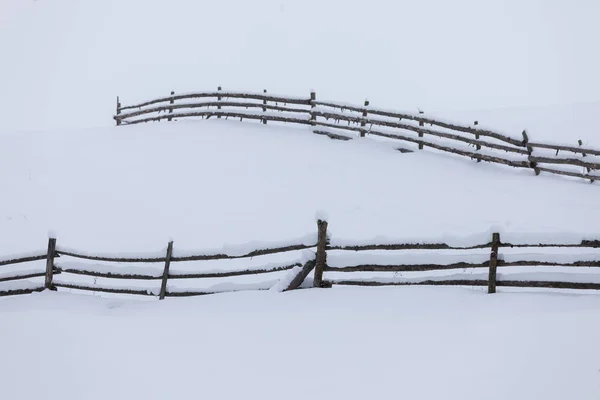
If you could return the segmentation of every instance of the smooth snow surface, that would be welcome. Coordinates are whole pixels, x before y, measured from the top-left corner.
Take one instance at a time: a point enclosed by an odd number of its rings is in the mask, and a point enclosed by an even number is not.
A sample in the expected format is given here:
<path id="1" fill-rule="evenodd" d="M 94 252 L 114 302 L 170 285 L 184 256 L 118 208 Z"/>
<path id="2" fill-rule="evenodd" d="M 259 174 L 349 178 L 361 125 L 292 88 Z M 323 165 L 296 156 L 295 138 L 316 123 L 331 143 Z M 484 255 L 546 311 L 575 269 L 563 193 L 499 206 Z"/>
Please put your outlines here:
<path id="1" fill-rule="evenodd" d="M 263 399 L 321 399 L 499 399 L 595 400 L 600 393 L 600 296 L 529 293 L 501 293 L 491 297 L 480 290 L 435 287 L 431 288 L 341 288 L 287 292 L 246 292 L 142 303 L 51 293 L 0 299 L 2 358 L 0 365 L 0 397 L 8 399 L 157 399 L 193 397 Z"/>

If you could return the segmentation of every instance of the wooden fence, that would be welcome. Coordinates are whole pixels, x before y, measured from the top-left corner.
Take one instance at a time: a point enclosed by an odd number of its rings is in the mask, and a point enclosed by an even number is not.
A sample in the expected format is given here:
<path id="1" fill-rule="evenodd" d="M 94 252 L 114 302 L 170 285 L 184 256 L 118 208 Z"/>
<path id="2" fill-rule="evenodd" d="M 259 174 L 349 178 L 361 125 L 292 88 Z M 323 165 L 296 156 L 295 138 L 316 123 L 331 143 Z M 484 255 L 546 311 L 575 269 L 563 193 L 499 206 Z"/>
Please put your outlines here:
<path id="1" fill-rule="evenodd" d="M 328 222 L 318 220 L 316 243 L 309 243 L 305 240 L 276 247 L 259 249 L 235 254 L 213 252 L 177 255 L 173 249 L 173 242 L 169 242 L 164 255 L 149 257 L 128 257 L 85 254 L 57 247 L 56 238 L 50 238 L 46 252 L 18 258 L 0 260 L 0 267 L 4 266 L 45 260 L 45 270 L 6 273 L 0 275 L 0 283 L 43 277 L 45 281 L 38 283 L 31 282 L 16 288 L 0 289 L 0 296 L 24 294 L 45 290 L 70 289 L 121 294 L 155 296 L 159 298 L 203 295 L 231 291 L 258 289 L 268 289 L 272 286 L 244 287 L 233 286 L 219 290 L 197 290 L 169 288 L 167 283 L 172 280 L 234 277 L 248 275 L 258 275 L 291 270 L 289 280 L 284 281 L 283 291 L 297 289 L 314 269 L 313 287 L 329 287 L 336 285 L 378 286 L 391 285 L 424 285 L 487 286 L 489 293 L 495 293 L 497 286 L 600 290 L 600 276 L 590 281 L 591 273 L 579 282 L 580 274 L 561 274 L 558 279 L 547 279 L 548 274 L 540 273 L 522 275 L 516 274 L 498 278 L 498 267 L 600 267 L 600 253 L 583 256 L 579 250 L 567 260 L 562 256 L 542 253 L 522 258 L 520 254 L 512 255 L 512 259 L 507 259 L 500 253 L 501 249 L 514 248 L 530 248 L 541 249 L 556 248 L 569 249 L 600 248 L 600 240 L 588 240 L 570 244 L 532 243 L 515 244 L 502 242 L 499 233 L 494 233 L 488 243 L 460 247 L 439 243 L 357 244 L 331 243 L 327 236 Z M 315 248 L 315 253 L 303 261 L 270 266 L 263 268 L 252 268 L 230 271 L 212 271 L 174 272 L 170 267 L 173 262 L 244 259 Z M 55 278 L 61 274 L 73 276 L 79 275 L 120 280 L 156 280 L 161 282 L 160 289 L 155 290 L 130 287 L 125 288 L 108 285 L 88 285 Z M 115 263 L 137 263 L 160 264 L 162 268 L 149 272 L 142 267 L 135 267 L 124 271 L 123 267 L 106 265 L 101 268 L 84 264 L 61 265 L 60 257 Z M 364 277 L 365 273 L 397 273 L 418 271 L 422 275 L 416 278 L 390 277 Z M 364 252 L 394 254 L 394 262 L 378 262 L 377 258 L 364 260 L 360 256 Z M 451 275 L 426 276 L 432 271 L 452 272 L 457 270 L 464 272 Z M 464 255 L 464 251 L 479 251 L 474 261 L 472 256 Z M 330 275 L 345 274 L 350 278 L 338 279 Z M 406 255 L 407 251 L 419 250 L 418 254 Z M 426 259 L 433 254 L 437 257 L 433 262 Z M 352 277 L 357 273 L 363 273 L 357 279 Z M 442 255 L 440 251 L 453 253 Z"/>
<path id="2" fill-rule="evenodd" d="M 594 181 L 600 179 L 600 175 L 591 173 L 600 169 L 600 150 L 583 148 L 580 139 L 577 146 L 559 145 L 532 141 L 524 130 L 519 139 L 479 127 L 478 121 L 474 121 L 473 126 L 466 126 L 426 117 L 422 114 L 416 115 L 372 108 L 367 100 L 360 106 L 317 100 L 315 91 L 307 98 L 268 95 L 266 90 L 261 93 L 224 92 L 220 86 L 217 91 L 211 92 L 176 94 L 129 106 L 122 106 L 118 97 L 115 119 L 117 125 L 126 125 L 165 120 L 170 121 L 181 118 L 236 118 L 263 122 L 290 123 L 311 126 L 313 133 L 339 140 L 350 140 L 358 136 L 370 136 L 393 141 L 402 141 L 405 145 L 397 151 L 408 152 L 425 148 L 471 158 L 478 162 L 483 161 L 519 168 L 531 169 L 537 176 L 543 172 Z M 570 154 L 563 157 L 560 152 Z"/>

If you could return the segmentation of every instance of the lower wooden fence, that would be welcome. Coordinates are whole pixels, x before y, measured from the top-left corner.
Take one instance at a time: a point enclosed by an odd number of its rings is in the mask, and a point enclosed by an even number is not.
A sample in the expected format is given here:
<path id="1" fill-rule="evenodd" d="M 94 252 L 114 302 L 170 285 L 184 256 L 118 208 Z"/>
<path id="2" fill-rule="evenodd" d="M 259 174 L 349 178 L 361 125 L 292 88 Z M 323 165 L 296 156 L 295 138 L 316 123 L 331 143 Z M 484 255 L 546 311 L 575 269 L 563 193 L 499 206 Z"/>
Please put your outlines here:
<path id="1" fill-rule="evenodd" d="M 584 240 L 577 243 L 504 243 L 499 233 L 492 233 L 489 242 L 464 246 L 453 246 L 445 243 L 351 244 L 339 241 L 331 242 L 327 235 L 328 221 L 318 220 L 316 237 L 285 243 L 274 247 L 251 250 L 238 250 L 230 254 L 215 252 L 188 254 L 174 252 L 173 242 L 169 242 L 163 256 L 129 257 L 86 254 L 58 247 L 56 238 L 49 238 L 47 251 L 16 258 L 0 260 L 0 267 L 11 265 L 45 261 L 45 270 L 0 272 L 0 296 L 25 294 L 47 290 L 67 289 L 122 294 L 154 296 L 161 300 L 167 297 L 193 296 L 243 290 L 267 290 L 273 285 L 233 285 L 212 289 L 197 290 L 172 288 L 167 285 L 170 280 L 238 277 L 289 271 L 287 275 L 278 282 L 280 291 L 298 289 L 314 269 L 313 287 L 329 287 L 335 285 L 375 286 L 398 285 L 487 286 L 488 293 L 495 293 L 498 286 L 505 287 L 575 289 L 600 289 L 600 268 L 598 275 L 590 274 L 538 272 L 498 276 L 498 267 L 600 267 L 600 253 L 584 254 L 583 249 L 600 249 L 600 240 Z M 236 270 L 176 271 L 170 268 L 174 262 L 247 259 L 269 255 L 295 252 L 312 250 L 297 261 Z M 78 283 L 56 277 L 63 274 L 67 276 L 79 275 L 120 280 L 160 280 L 160 289 L 151 289 Z M 161 268 L 130 267 L 61 262 L 61 257 L 108 263 L 128 263 L 159 264 Z M 500 254 L 501 249 L 537 249 L 538 253 Z M 571 250 L 574 254 L 557 254 L 549 248 Z M 404 277 L 403 273 L 419 273 L 419 276 Z M 44 278 L 42 282 L 27 281 L 34 278 Z M 348 275 L 336 280 L 335 275 Z"/>

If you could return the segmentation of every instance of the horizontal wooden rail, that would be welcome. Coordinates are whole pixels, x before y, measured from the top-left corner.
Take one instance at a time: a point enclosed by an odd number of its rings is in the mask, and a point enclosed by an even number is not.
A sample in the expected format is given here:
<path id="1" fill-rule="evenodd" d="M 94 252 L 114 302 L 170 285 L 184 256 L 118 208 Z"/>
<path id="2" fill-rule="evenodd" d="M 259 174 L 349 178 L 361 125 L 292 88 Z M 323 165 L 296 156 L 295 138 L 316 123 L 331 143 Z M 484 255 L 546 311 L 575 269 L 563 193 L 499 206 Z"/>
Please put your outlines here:
<path id="1" fill-rule="evenodd" d="M 112 272 L 102 272 L 87 270 L 83 267 L 82 269 L 69 268 L 65 268 L 58 266 L 57 269 L 60 273 L 61 272 L 78 275 L 97 277 L 117 279 L 149 280 L 161 280 L 162 276 L 149 275 L 139 274 L 128 274 Z M 114 268 L 118 270 L 118 267 Z"/>
<path id="2" fill-rule="evenodd" d="M 568 159 L 556 158 L 544 157 L 530 156 L 529 160 L 534 162 L 541 163 L 556 164 L 571 165 L 583 167 L 590 169 L 599 170 L 600 168 L 600 163 L 587 162 L 579 159 Z"/>
<path id="3" fill-rule="evenodd" d="M 336 250 L 359 251 L 382 250 L 411 250 L 415 249 L 436 250 L 468 250 L 488 248 L 491 248 L 491 243 L 469 246 L 459 247 L 461 246 L 453 246 L 443 243 L 408 243 L 404 244 L 398 243 L 400 244 L 376 244 L 354 245 L 348 245 L 328 246 L 326 250 Z"/>
<path id="4" fill-rule="evenodd" d="M 575 147 L 559 145 L 547 144 L 540 143 L 534 142 L 529 142 L 528 145 L 533 148 L 549 149 L 551 150 L 566 151 L 575 153 L 595 155 L 600 155 L 600 150 L 587 149 L 579 147 Z"/>
<path id="5" fill-rule="evenodd" d="M 324 271 L 337 272 L 397 272 L 420 271 L 426 271 L 471 268 L 486 268 L 489 266 L 489 262 L 481 263 L 477 263 L 457 262 L 459 263 L 445 264 L 414 264 L 392 265 L 380 265 L 368 264 L 340 267 L 326 267 Z"/>
<path id="6" fill-rule="evenodd" d="M 174 110 L 187 108 L 191 109 L 195 108 L 212 107 L 225 107 L 250 108 L 258 108 L 282 112 L 305 113 L 310 115 L 310 109 L 293 108 L 267 104 L 257 103 L 230 102 L 220 101 L 212 101 L 210 102 L 198 103 L 176 104 L 166 105 L 158 107 L 143 109 L 123 114 L 115 115 L 114 119 L 122 120 L 146 114 L 164 112 Z M 166 117 L 173 117 L 172 115 Z"/>
<path id="7" fill-rule="evenodd" d="M 488 130 L 474 128 L 455 124 L 428 118 L 405 113 L 400 113 L 353 106 L 326 102 L 315 101 L 314 104 L 321 106 L 344 109 L 361 113 L 366 110 L 368 114 L 415 121 L 420 123 L 432 125 L 457 131 L 482 136 L 493 138 L 519 147 L 523 146 L 523 142 L 519 140 Z"/>
<path id="8" fill-rule="evenodd" d="M 123 125 L 130 125 L 149 122 L 158 121 L 165 119 L 174 118 L 199 117 L 205 117 L 208 119 L 212 117 L 227 117 L 244 119 L 265 120 L 277 122 L 298 123 L 296 124 L 310 125 L 310 121 L 307 119 L 288 117 L 283 117 L 266 114 L 255 114 L 239 112 L 215 111 L 204 111 L 202 112 L 177 113 L 128 121 L 123 121 Z"/>
<path id="9" fill-rule="evenodd" d="M 302 265 L 298 263 L 279 267 L 260 269 L 251 269 L 236 271 L 209 273 L 177 273 L 169 274 L 169 279 L 187 279 L 210 278 L 217 278 L 239 276 L 252 275 L 256 275 L 277 272 L 290 270 L 296 267 L 301 267 Z"/>
<path id="10" fill-rule="evenodd" d="M 45 288 L 42 284 L 40 287 L 27 289 L 17 289 L 4 291 L 0 291 L 0 297 L 7 296 L 19 295 L 30 294 L 36 292 L 40 292 L 44 290 Z"/>
<path id="11" fill-rule="evenodd" d="M 311 103 L 311 99 L 275 96 L 263 94 L 258 94 L 235 92 L 216 91 L 216 92 L 193 93 L 187 94 L 175 95 L 159 98 L 146 102 L 119 108 L 120 111 L 131 109 L 140 108 L 159 103 L 185 99 L 200 98 L 236 98 L 243 99 L 264 100 L 279 103 L 289 104 L 310 105 Z"/>
<path id="12" fill-rule="evenodd" d="M 512 248 L 560 248 L 600 248 L 600 241 L 596 240 L 585 240 L 578 244 L 561 244 L 539 243 L 514 244 L 510 243 L 501 243 L 499 247 Z"/>
<path id="13" fill-rule="evenodd" d="M 219 291 L 204 291 L 198 290 L 200 291 L 191 291 L 171 292 L 167 292 L 165 297 L 188 297 L 206 295 L 224 293 Z M 252 289 L 233 289 L 226 292 L 230 293 L 233 292 L 238 292 L 252 290 L 254 291 L 269 290 L 264 288 L 256 288 Z"/>
<path id="14" fill-rule="evenodd" d="M 562 262 L 538 261 L 533 260 L 519 261 L 513 261 L 509 262 L 498 260 L 498 266 L 510 267 L 511 266 L 549 266 L 572 267 L 600 267 L 600 254 L 598 255 L 599 261 L 584 261 Z"/>
<path id="15" fill-rule="evenodd" d="M 44 272 L 26 273 L 24 274 L 5 277 L 0 277 L 0 282 L 4 282 L 17 280 L 33 278 L 40 277 L 44 277 L 46 274 L 45 270 Z M 54 273 L 55 274 L 60 274 L 60 270 L 56 269 L 55 268 Z"/>
<path id="16" fill-rule="evenodd" d="M 328 280 L 324 282 L 330 285 L 374 286 L 372 287 L 385 286 L 418 286 L 422 285 L 441 286 L 488 286 L 488 280 L 429 280 L 410 282 L 390 282 L 368 281 L 342 280 Z M 579 283 L 565 282 L 543 281 L 522 281 L 500 280 L 496 282 L 496 286 L 506 287 L 529 288 L 544 288 L 567 289 L 587 289 L 600 290 L 600 283 Z"/>
<path id="17" fill-rule="evenodd" d="M 593 175 L 573 172 L 565 171 L 554 169 L 542 167 L 538 166 L 537 168 L 539 171 L 546 172 L 554 174 L 568 176 L 572 177 L 588 179 L 592 181 L 599 180 L 600 180 L 600 176 L 598 175 Z"/>
<path id="18" fill-rule="evenodd" d="M 45 253 L 40 255 L 30 256 L 12 259 L 10 259 L 0 260 L 0 266 L 5 265 L 10 265 L 20 263 L 29 262 L 33 261 L 44 260 L 48 257 Z"/>
<path id="19" fill-rule="evenodd" d="M 132 262 L 141 263 L 157 263 L 166 261 L 164 257 L 121 257 L 99 256 L 81 254 L 71 251 L 62 250 L 58 249 L 57 252 L 60 255 L 72 257 L 82 259 L 98 261 L 115 262 L 121 262 L 128 263 Z"/>
<path id="20" fill-rule="evenodd" d="M 91 286 L 79 284 L 73 284 L 61 282 L 55 282 L 54 286 L 61 288 L 78 290 L 100 292 L 119 294 L 143 295 L 150 296 L 156 296 L 158 295 L 150 291 L 141 289 L 111 288 L 99 286 Z"/>

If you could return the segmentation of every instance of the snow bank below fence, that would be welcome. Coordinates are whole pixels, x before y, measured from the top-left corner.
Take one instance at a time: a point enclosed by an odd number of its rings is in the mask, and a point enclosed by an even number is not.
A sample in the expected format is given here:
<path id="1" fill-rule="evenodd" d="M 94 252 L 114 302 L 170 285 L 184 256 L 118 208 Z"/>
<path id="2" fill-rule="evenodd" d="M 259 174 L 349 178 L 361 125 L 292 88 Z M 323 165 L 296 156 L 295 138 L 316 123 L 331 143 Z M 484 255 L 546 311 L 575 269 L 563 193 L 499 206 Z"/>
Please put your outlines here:
<path id="1" fill-rule="evenodd" d="M 189 397 L 190 393 L 202 393 L 205 397 L 219 399 L 250 398 L 279 399 L 284 392 L 287 400 L 305 399 L 309 390 L 313 400 L 391 398 L 480 400 L 484 392 L 486 399 L 596 400 L 599 392 L 600 328 L 600 296 L 518 293 L 487 295 L 484 289 L 429 287 L 378 288 L 336 287 L 280 293 L 257 291 L 172 299 L 159 302 L 138 302 L 56 293 L 44 293 L 0 299 L 0 342 L 4 344 L 0 369 L 2 398 L 43 398 L 49 400 L 103 400 L 117 398 L 165 399 Z M 309 371 L 318 372 L 322 378 L 312 379 L 310 385 L 298 385 L 298 379 Z M 486 357 L 492 343 L 492 358 Z"/>

